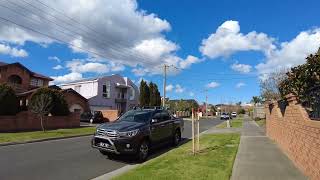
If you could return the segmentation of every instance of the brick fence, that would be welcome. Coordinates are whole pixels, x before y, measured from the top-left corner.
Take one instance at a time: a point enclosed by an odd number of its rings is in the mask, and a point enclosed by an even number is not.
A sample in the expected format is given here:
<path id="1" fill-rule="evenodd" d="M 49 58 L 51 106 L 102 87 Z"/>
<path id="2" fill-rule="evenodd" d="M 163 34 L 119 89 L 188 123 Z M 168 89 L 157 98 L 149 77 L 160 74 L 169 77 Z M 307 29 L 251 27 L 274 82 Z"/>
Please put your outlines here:
<path id="1" fill-rule="evenodd" d="M 41 130 L 41 124 L 39 118 L 34 114 L 28 111 L 23 111 L 14 116 L 0 116 L 0 132 L 11 132 L 24 131 L 37 130 Z M 46 116 L 44 119 L 44 125 L 46 129 L 70 128 L 79 127 L 80 127 L 80 114 L 78 113 L 70 113 L 70 115 L 66 116 Z"/>
<path id="2" fill-rule="evenodd" d="M 307 111 L 298 103 L 296 97 L 292 96 L 287 97 L 288 104 L 286 108 L 282 113 L 277 103 L 273 103 L 269 105 L 266 105 L 266 128 L 267 136 L 274 140 L 287 155 L 301 171 L 311 179 L 317 180 L 320 179 L 320 121 L 311 120 L 308 115 Z"/>

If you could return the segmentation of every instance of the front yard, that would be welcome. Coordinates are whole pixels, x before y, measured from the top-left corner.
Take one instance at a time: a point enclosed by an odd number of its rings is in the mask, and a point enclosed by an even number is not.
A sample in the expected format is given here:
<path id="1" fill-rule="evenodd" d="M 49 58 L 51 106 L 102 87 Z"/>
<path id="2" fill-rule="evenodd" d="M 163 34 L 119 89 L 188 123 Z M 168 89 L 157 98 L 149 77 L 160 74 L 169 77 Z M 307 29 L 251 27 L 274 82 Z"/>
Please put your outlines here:
<path id="1" fill-rule="evenodd" d="M 142 165 L 126 173 L 114 178 L 116 180 L 127 180 L 150 179 L 154 180 L 171 179 L 206 179 L 229 180 L 232 172 L 233 163 L 236 155 L 240 139 L 240 134 L 209 134 L 201 136 L 200 142 L 200 153 L 194 156 L 193 157 L 191 149 L 193 144 L 189 142 L 178 148 L 174 149 L 169 152 Z"/>
<path id="2" fill-rule="evenodd" d="M 63 129 L 53 130 L 49 130 L 45 132 L 39 131 L 28 132 L 8 133 L 0 133 L 0 143 L 19 142 L 24 142 L 34 140 L 38 140 L 50 138 L 56 138 L 72 136 L 91 134 L 93 134 L 95 130 L 95 127 L 85 127 L 83 128 Z"/>
<path id="3" fill-rule="evenodd" d="M 243 118 L 236 118 L 238 119 L 234 119 L 230 120 L 230 124 L 232 128 L 238 128 L 242 127 Z M 227 128 L 227 122 L 225 121 L 225 122 L 221 123 L 215 127 L 219 128 Z"/>

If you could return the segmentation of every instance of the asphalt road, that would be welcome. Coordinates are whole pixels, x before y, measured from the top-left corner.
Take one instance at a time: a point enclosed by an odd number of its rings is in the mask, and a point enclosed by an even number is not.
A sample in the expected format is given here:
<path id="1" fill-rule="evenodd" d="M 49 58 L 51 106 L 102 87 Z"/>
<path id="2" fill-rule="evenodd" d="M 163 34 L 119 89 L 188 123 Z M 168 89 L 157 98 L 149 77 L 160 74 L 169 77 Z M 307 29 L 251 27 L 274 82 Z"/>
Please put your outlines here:
<path id="1" fill-rule="evenodd" d="M 90 146 L 90 141 L 91 137 L 82 137 L 33 143 L 7 146 L 0 147 L 0 180 L 23 180 L 27 179 L 40 180 L 44 179 L 49 180 L 53 179 L 56 180 L 84 180 L 93 178 L 120 168 L 132 162 L 130 162 L 123 160 L 110 160 L 105 156 L 104 156 Z M 200 133 L 218 124 L 223 121 L 217 120 L 200 120 Z M 185 130 L 182 134 L 183 138 L 190 138 L 192 134 L 191 131 L 191 121 L 185 121 Z M 165 150 L 158 150 L 162 153 L 165 153 L 168 148 L 164 146 Z M 153 158 L 161 153 L 155 152 L 152 156 Z"/>

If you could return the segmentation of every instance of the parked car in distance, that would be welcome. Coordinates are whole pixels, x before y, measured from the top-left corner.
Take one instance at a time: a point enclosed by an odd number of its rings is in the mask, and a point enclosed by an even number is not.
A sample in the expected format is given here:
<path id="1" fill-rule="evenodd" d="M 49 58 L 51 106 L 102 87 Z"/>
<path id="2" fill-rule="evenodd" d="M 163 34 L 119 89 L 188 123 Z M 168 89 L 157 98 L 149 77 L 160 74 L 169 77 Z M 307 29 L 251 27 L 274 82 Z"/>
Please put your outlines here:
<path id="1" fill-rule="evenodd" d="M 104 118 L 102 112 L 100 111 L 94 111 L 93 114 L 89 111 L 87 112 L 83 112 L 80 116 L 80 121 L 83 122 L 97 123 L 101 123 L 104 122 Z"/>
<path id="2" fill-rule="evenodd" d="M 230 118 L 229 114 L 224 112 L 223 112 L 220 117 L 221 120 L 229 120 Z"/>
<path id="3" fill-rule="evenodd" d="M 236 112 L 232 112 L 231 115 L 233 117 L 237 117 L 237 113 Z"/>
<path id="4" fill-rule="evenodd" d="M 147 159 L 150 148 L 153 148 L 157 145 L 170 142 L 175 146 L 177 146 L 181 139 L 181 134 L 184 129 L 184 122 L 181 118 L 177 118 L 171 115 L 167 110 L 159 109 L 133 109 L 120 116 L 116 121 L 108 123 L 104 123 L 98 126 L 92 140 L 92 147 L 98 149 L 103 154 L 111 158 L 115 155 L 120 154 L 124 154 L 135 155 L 141 163 Z"/>

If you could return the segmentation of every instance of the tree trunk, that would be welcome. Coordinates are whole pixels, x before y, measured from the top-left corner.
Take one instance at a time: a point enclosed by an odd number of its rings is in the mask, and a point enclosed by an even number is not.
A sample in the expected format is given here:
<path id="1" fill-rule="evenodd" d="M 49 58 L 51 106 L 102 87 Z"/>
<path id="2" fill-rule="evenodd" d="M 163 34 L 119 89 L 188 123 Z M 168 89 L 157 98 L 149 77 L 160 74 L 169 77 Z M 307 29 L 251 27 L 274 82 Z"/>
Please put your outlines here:
<path id="1" fill-rule="evenodd" d="M 45 132 L 45 130 L 43 120 L 43 115 L 40 115 L 41 127 L 43 132 Z"/>

